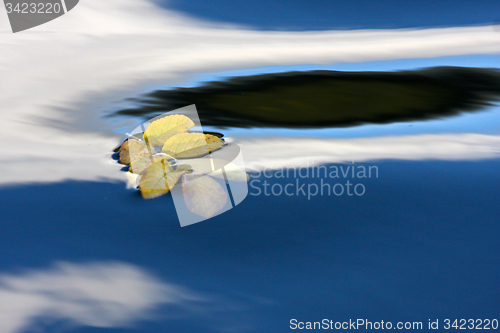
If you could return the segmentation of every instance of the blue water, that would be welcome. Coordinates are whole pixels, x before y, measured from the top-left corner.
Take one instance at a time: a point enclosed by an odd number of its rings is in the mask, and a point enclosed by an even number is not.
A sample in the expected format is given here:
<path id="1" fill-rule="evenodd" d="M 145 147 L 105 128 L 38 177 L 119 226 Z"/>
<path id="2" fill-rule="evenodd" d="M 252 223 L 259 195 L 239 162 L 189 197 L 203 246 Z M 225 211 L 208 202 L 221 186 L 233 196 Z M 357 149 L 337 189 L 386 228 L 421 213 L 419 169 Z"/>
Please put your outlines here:
<path id="1" fill-rule="evenodd" d="M 500 319 L 500 207 L 500 158 L 473 161 L 397 160 L 368 161 L 364 164 L 378 166 L 379 178 L 349 180 L 365 185 L 366 193 L 361 196 L 316 195 L 309 199 L 304 194 L 255 196 L 254 188 L 242 203 L 225 213 L 203 222 L 181 229 L 170 194 L 154 200 L 143 200 L 137 191 L 125 189 L 125 182 L 101 181 L 66 181 L 41 184 L 1 185 L 0 190 L 0 318 L 10 319 L 22 313 L 24 327 L 15 332 L 85 333 L 244 332 L 291 332 L 289 321 L 353 320 L 422 322 L 426 331 L 428 320 L 439 319 L 441 332 L 444 319 Z M 162 7 L 218 23 L 230 23 L 262 30 L 305 30 L 452 27 L 490 24 L 500 19 L 499 0 L 465 1 L 295 1 L 234 1 L 161 0 Z M 207 128 L 234 137 L 284 137 L 347 138 L 450 133 L 500 134 L 500 110 L 498 103 L 481 111 L 434 120 L 318 130 Z M 351 63 L 309 64 L 238 69 L 194 74 L 186 87 L 234 76 L 302 70 L 381 71 L 410 70 L 433 66 L 454 66 L 498 68 L 500 55 L 475 55 Z M 136 304 L 155 299 L 155 295 L 132 287 L 141 282 L 180 286 L 201 298 L 172 304 L 164 300 L 143 307 L 141 315 L 126 313 Z M 125 276 L 131 282 L 120 289 L 122 298 L 107 293 L 123 276 L 110 269 L 107 275 L 87 268 L 90 262 L 112 267 L 112 263 L 121 263 L 145 274 Z M 80 293 L 83 288 L 91 289 L 133 322 L 88 322 L 89 318 L 108 317 L 97 296 L 93 299 Z M 87 274 L 67 275 L 55 266 L 59 261 L 87 269 Z M 257 178 L 280 187 L 297 182 L 295 178 Z M 102 119 L 102 123 L 111 136 L 122 119 Z M 305 187 L 322 182 L 316 178 L 299 180 Z M 17 282 L 30 281 L 17 289 L 8 284 L 8 277 Z M 330 184 L 345 183 L 346 179 L 323 179 Z M 93 284 L 92 278 L 108 281 L 104 286 Z M 117 100 L 118 109 L 134 102 Z M 128 125 L 119 129 L 121 136 L 134 127 Z M 104 156 L 107 148 L 99 147 L 95 153 Z M 155 85 L 150 90 L 174 88 Z M 76 281 L 76 285 L 65 285 L 70 278 Z M 30 313 L 33 303 L 42 304 Z M 75 322 L 81 314 L 87 321 Z M 16 309 L 13 299 L 23 305 Z M 46 77 L 37 78 L 44 84 Z"/>
<path id="2" fill-rule="evenodd" d="M 0 207 L 5 222 L 1 224 L 0 264 L 4 272 L 17 272 L 19 266 L 47 269 L 56 260 L 84 263 L 90 261 L 118 261 L 130 263 L 151 272 L 162 280 L 179 284 L 208 295 L 208 301 L 217 310 L 190 311 L 175 319 L 159 317 L 151 321 L 141 321 L 132 328 L 111 329 L 82 327 L 73 332 L 223 332 L 288 332 L 291 318 L 306 321 L 319 321 L 326 318 L 338 321 L 361 318 L 377 321 L 423 321 L 451 318 L 496 318 L 500 305 L 500 290 L 497 285 L 500 274 L 499 173 L 500 159 L 477 162 L 445 162 L 427 161 L 411 162 L 381 161 L 369 164 L 379 166 L 379 177 L 361 181 L 367 189 L 364 196 L 318 196 L 308 200 L 303 195 L 281 196 L 250 195 L 242 204 L 224 214 L 193 226 L 180 228 L 170 196 L 150 201 L 141 200 L 137 192 L 124 190 L 124 184 L 100 182 L 72 182 L 4 188 L 0 191 Z M 61 323 L 57 321 L 42 326 L 46 332 L 57 332 Z M 296 179 L 271 179 L 272 183 L 284 185 Z M 152 313 L 170 313 L 167 306 L 154 309 Z M 305 184 L 319 183 L 319 179 L 301 179 Z M 324 179 L 333 184 L 342 180 Z"/>
<path id="3" fill-rule="evenodd" d="M 213 1 L 193 0 L 161 0 L 162 4 L 167 8 L 182 12 L 194 17 L 201 18 L 215 22 L 236 24 L 263 30 L 319 30 L 342 29 L 381 29 L 429 27 L 464 26 L 468 25 L 489 24 L 500 20 L 500 4 L 494 0 L 467 1 L 463 0 L 451 0 L 391 1 L 375 2 L 368 0 L 342 1 L 314 0 L 309 1 L 289 0 L 259 0 L 255 1 L 233 0 L 217 0 Z"/>

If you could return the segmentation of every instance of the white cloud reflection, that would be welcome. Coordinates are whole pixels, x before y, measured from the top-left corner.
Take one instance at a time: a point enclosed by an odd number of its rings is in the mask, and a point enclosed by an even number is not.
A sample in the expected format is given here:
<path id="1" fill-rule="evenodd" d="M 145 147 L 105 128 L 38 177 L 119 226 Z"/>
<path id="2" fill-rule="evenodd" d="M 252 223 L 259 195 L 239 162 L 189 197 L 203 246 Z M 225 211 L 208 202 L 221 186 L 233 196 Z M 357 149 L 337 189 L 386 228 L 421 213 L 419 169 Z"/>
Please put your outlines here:
<path id="1" fill-rule="evenodd" d="M 97 180 L 101 178 L 120 179 L 119 166 L 111 161 L 106 153 L 112 149 L 116 142 L 115 134 L 111 133 L 109 123 L 99 118 L 99 111 L 110 107 L 109 102 L 136 95 L 154 84 L 180 85 L 196 73 L 219 71 L 257 66 L 307 64 L 327 64 L 337 62 L 353 62 L 475 54 L 496 54 L 500 52 L 500 34 L 491 26 L 412 30 L 408 29 L 394 30 L 329 31 L 313 32 L 273 32 L 245 30 L 241 27 L 216 25 L 192 19 L 175 12 L 159 8 L 152 0 L 84 0 L 68 14 L 46 24 L 18 34 L 11 34 L 4 6 L 0 6 L 0 92 L 0 116 L 2 120 L 0 135 L 0 183 L 43 182 L 70 179 Z"/>
<path id="2" fill-rule="evenodd" d="M 182 308 L 194 301 L 202 301 L 200 297 L 191 291 L 163 282 L 136 266 L 118 262 L 102 262 L 83 264 L 72 264 L 63 262 L 50 269 L 31 270 L 19 275 L 9 274 L 0 274 L 0 333 L 15 333 L 33 329 L 38 318 L 49 318 L 55 321 L 64 321 L 77 326 L 112 327 L 124 327 L 142 319 L 150 319 L 152 313 L 161 305 L 171 305 Z"/>
<path id="3" fill-rule="evenodd" d="M 447 134 L 433 135 L 426 134 L 422 135 L 374 137 L 370 138 L 342 139 L 299 137 L 265 137 L 242 139 L 236 140 L 245 154 L 245 160 L 252 170 L 257 170 L 265 168 L 276 169 L 291 167 L 309 166 L 329 163 L 358 162 L 395 159 L 402 160 L 476 160 L 500 157 L 500 136 L 476 134 Z"/>

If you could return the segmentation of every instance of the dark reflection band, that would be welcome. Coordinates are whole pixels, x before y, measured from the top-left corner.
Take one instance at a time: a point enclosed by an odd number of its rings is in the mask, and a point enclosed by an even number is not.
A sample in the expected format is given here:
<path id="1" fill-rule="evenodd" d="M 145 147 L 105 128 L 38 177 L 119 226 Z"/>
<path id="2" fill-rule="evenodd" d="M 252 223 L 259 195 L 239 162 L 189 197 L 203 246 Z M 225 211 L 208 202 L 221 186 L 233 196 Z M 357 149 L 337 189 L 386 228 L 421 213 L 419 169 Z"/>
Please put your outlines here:
<path id="1" fill-rule="evenodd" d="M 405 121 L 434 119 L 439 117 L 456 115 L 461 112 L 477 111 L 497 100 L 500 95 L 500 72 L 496 69 L 486 69 L 451 67 L 438 67 L 414 71 L 388 72 L 347 72 L 327 71 L 293 72 L 232 78 L 225 81 L 208 83 L 200 87 L 155 91 L 138 100 L 138 108 L 121 110 L 115 114 L 148 118 L 162 113 L 166 110 L 179 108 L 186 105 L 196 104 L 201 122 L 205 125 L 235 127 L 269 127 L 312 128 L 354 126 L 369 123 L 387 123 Z"/>

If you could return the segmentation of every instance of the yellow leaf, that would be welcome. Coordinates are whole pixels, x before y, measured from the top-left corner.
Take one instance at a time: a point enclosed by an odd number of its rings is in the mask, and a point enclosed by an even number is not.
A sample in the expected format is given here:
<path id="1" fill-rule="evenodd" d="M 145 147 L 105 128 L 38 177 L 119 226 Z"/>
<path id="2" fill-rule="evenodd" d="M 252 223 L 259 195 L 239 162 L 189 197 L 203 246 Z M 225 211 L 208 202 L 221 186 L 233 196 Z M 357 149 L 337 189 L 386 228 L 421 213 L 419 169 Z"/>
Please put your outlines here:
<path id="1" fill-rule="evenodd" d="M 169 138 L 178 134 L 186 132 L 196 124 L 186 116 L 181 114 L 177 114 L 175 115 L 170 115 L 154 121 L 148 126 L 144 134 L 144 137 L 147 143 L 153 146 L 158 147 L 162 147 Z"/>
<path id="2" fill-rule="evenodd" d="M 219 149 L 226 144 L 223 140 L 212 135 L 199 133 L 183 133 L 174 136 L 167 140 L 163 147 L 162 152 L 170 155 L 178 159 L 201 157 Z"/>
<path id="3" fill-rule="evenodd" d="M 183 193 L 185 202 L 188 209 L 195 214 L 196 214 L 205 218 L 209 218 L 213 216 L 223 208 L 224 208 L 227 202 L 227 194 L 218 182 L 207 176 L 195 175 L 195 178 L 192 178 L 188 181 L 184 181 L 182 184 Z"/>
<path id="4" fill-rule="evenodd" d="M 149 146 L 144 146 L 144 148 L 139 151 L 134 153 L 131 158 L 130 161 L 130 167 L 129 171 L 135 173 L 135 174 L 139 174 L 149 165 L 150 165 L 153 159 L 153 156 L 155 153 L 153 148 Z M 131 150 L 132 154 L 133 150 Z"/>
<path id="5" fill-rule="evenodd" d="M 132 160 L 131 167 L 130 165 L 129 171 L 135 174 L 140 174 L 148 167 L 152 164 L 158 162 L 163 159 L 169 161 L 174 159 L 166 154 L 159 153 L 154 155 L 150 155 L 146 150 L 141 154 L 137 154 Z"/>
<path id="6" fill-rule="evenodd" d="M 132 156 L 136 153 L 140 151 L 145 147 L 145 143 L 142 142 L 136 139 L 130 138 L 129 138 L 120 146 L 119 151 L 119 161 L 120 163 L 125 165 L 129 165 L 131 162 L 130 156 Z"/>
<path id="7" fill-rule="evenodd" d="M 146 199 L 150 199 L 158 197 L 167 193 L 171 190 L 178 181 L 186 172 L 184 171 L 174 171 L 166 159 L 161 159 L 161 160 L 150 165 L 142 172 L 139 185 L 142 196 Z"/>

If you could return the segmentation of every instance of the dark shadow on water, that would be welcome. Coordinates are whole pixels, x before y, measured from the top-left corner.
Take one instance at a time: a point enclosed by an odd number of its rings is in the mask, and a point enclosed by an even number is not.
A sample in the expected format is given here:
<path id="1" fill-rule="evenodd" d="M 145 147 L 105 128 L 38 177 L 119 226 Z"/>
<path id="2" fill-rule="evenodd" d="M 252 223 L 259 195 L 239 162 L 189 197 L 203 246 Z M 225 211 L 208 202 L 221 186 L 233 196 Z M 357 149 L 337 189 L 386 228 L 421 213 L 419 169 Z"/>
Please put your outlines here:
<path id="1" fill-rule="evenodd" d="M 326 71 L 294 72 L 230 78 L 226 81 L 208 83 L 200 87 L 159 90 L 151 93 L 138 100 L 138 108 L 117 111 L 116 115 L 138 116 L 145 120 L 168 111 L 192 104 L 196 104 L 202 124 L 223 127 L 276 127 L 311 128 L 353 126 L 369 123 L 385 123 L 432 119 L 480 110 L 500 98 L 500 72 L 496 69 L 487 69 L 452 67 L 439 67 L 413 71 L 389 72 L 348 72 Z"/>
<path id="2" fill-rule="evenodd" d="M 245 305 L 233 315 L 238 321 L 253 323 L 257 332 L 286 332 L 290 319 L 319 320 L 326 318 L 342 321 L 360 317 L 374 320 L 406 320 L 427 322 L 427 318 L 490 318 L 498 315 L 500 292 L 498 286 L 500 251 L 499 197 L 500 159 L 480 162 L 391 162 L 371 163 L 379 167 L 379 178 L 363 180 L 367 194 L 359 197 L 316 196 L 308 200 L 303 195 L 285 196 L 250 195 L 237 207 L 210 220 L 184 228 L 179 226 L 170 195 L 153 200 L 143 200 L 136 192 L 126 191 L 122 183 L 77 182 L 4 188 L 0 190 L 1 225 L 0 264 L 1 274 L 21 268 L 49 267 L 53 261 L 79 262 L 117 260 L 140 266 L 168 281 L 229 300 L 237 299 Z M 213 328 L 206 327 L 204 319 L 194 315 L 180 320 L 162 319 L 141 323 L 138 331 L 165 332 L 165 328 L 185 332 L 211 332 Z M 270 179 L 271 183 L 284 185 L 296 179 Z M 103 329 L 81 328 L 74 332 L 108 332 Z M 319 183 L 320 179 L 300 179 L 304 184 Z M 130 332 L 124 329 L 111 329 L 109 332 Z M 329 179 L 333 183 L 346 181 Z"/>

